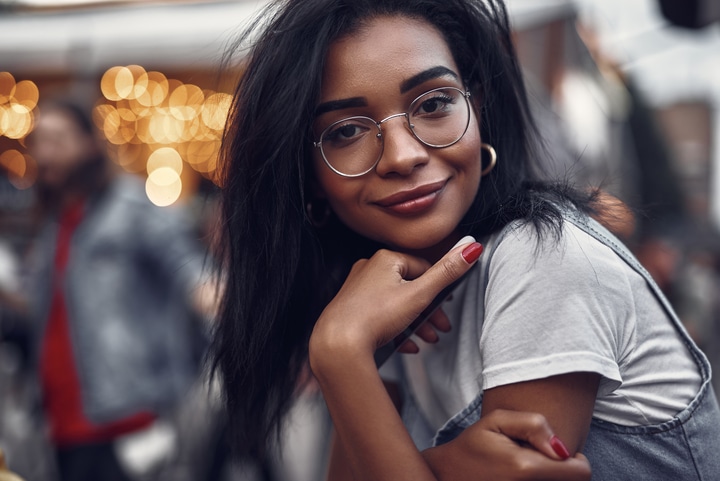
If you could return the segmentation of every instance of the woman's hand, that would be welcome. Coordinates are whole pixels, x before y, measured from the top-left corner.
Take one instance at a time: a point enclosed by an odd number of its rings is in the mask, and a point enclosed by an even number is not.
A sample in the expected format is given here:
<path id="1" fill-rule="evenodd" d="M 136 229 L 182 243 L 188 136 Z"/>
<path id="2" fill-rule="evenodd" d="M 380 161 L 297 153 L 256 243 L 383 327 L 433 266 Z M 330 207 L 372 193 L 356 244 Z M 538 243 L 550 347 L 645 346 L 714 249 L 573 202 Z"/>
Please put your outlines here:
<path id="1" fill-rule="evenodd" d="M 446 444 L 423 451 L 422 455 L 439 481 L 518 481 L 522 480 L 543 481 L 585 481 L 590 479 L 591 473 L 588 461 L 581 453 L 570 459 L 566 448 L 553 433 L 544 417 L 538 414 L 504 410 L 495 410 L 465 430 L 454 440 Z"/>
<path id="2" fill-rule="evenodd" d="M 462 276 L 477 259 L 482 249 L 480 244 L 470 241 L 457 246 L 432 266 L 425 260 L 405 254 L 384 250 L 379 251 L 369 259 L 364 259 L 356 262 L 338 294 L 325 309 L 316 324 L 310 341 L 311 363 L 315 354 L 323 352 L 347 353 L 356 352 L 371 353 L 380 346 L 388 342 L 401 332 L 414 320 L 442 289 Z M 442 330 L 450 327 L 442 312 L 435 312 L 431 322 Z M 428 326 L 420 329 L 419 336 L 432 341 L 436 333 Z"/>
<path id="3" fill-rule="evenodd" d="M 329 479 L 398 479 L 463 481 L 468 480 L 541 480 L 582 481 L 590 479 L 590 467 L 582 455 L 563 460 L 552 447 L 560 445 L 542 416 L 497 409 L 466 430 L 451 443 L 418 453 L 378 375 L 372 356 L 376 348 L 390 341 L 409 325 L 443 288 L 462 276 L 478 258 L 482 247 L 476 243 L 466 243 L 456 247 L 434 265 L 412 256 L 385 250 L 379 251 L 371 259 L 356 262 L 340 291 L 318 319 L 310 340 L 310 364 L 322 390 L 337 431 L 339 455 L 335 455 Z M 450 327 L 446 317 L 439 309 L 431 318 L 431 324 L 442 330 Z M 431 340 L 435 332 L 420 331 L 422 339 Z"/>
<path id="4" fill-rule="evenodd" d="M 454 248 L 434 265 L 413 256 L 382 250 L 369 259 L 357 262 L 339 292 L 317 321 L 310 339 L 309 350 L 310 365 L 322 391 L 336 430 L 339 444 L 345 448 L 343 457 L 354 479 L 375 481 L 405 479 L 417 481 L 434 481 L 434 476 L 407 432 L 379 376 L 373 356 L 375 350 L 402 332 L 431 302 L 443 289 L 468 271 L 478 258 L 483 247 L 470 240 Z M 333 479 L 346 479 L 333 472 Z"/>

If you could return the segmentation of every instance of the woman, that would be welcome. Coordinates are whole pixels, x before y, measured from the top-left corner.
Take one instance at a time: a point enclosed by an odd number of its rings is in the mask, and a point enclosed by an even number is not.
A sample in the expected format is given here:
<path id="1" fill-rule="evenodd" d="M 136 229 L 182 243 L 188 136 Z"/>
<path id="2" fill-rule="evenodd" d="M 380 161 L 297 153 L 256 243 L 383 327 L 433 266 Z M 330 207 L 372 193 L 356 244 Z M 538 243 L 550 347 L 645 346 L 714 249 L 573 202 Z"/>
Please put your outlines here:
<path id="1" fill-rule="evenodd" d="M 651 280 L 612 235 L 588 217 L 594 200 L 563 187 L 538 182 L 536 142 L 503 3 L 462 0 L 305 0 L 287 2 L 267 15 L 268 22 L 253 48 L 232 109 L 224 151 L 224 231 L 227 286 L 216 342 L 216 360 L 225 381 L 228 410 L 242 448 L 261 451 L 279 426 L 307 360 L 324 396 L 337 432 L 328 479 L 590 479 L 581 453 L 589 457 L 594 479 L 665 479 L 708 479 L 720 473 L 720 465 L 702 452 L 720 435 L 718 406 L 708 384 L 707 360 L 691 342 Z M 441 290 L 462 278 L 450 297 L 416 333 L 427 342 L 418 355 L 389 360 L 388 375 L 400 383 L 399 397 L 384 386 L 373 354 L 405 330 Z M 420 347 L 410 340 L 401 349 L 412 353 Z M 702 442 L 687 443 L 685 430 Z"/>

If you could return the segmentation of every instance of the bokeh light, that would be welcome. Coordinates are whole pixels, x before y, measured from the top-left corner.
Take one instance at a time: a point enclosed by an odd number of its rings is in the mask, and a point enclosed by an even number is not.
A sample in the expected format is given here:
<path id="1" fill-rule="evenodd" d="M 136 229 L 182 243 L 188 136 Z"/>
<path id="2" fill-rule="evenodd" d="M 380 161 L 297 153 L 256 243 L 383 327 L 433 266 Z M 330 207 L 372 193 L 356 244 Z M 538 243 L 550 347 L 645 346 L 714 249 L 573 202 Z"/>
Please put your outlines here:
<path id="1" fill-rule="evenodd" d="M 0 72 L 0 136 L 18 140 L 24 138 L 32 129 L 34 122 L 33 111 L 37 104 L 39 97 L 39 90 L 35 83 L 28 80 L 16 81 L 12 74 L 8 72 Z"/>
<path id="2" fill-rule="evenodd" d="M 150 200 L 159 205 L 169 205 L 180 197 L 183 187 L 183 165 L 187 164 L 192 170 L 209 179 L 214 181 L 220 142 L 232 98 L 229 94 L 201 88 L 196 85 L 169 78 L 161 72 L 149 71 L 138 65 L 112 66 L 102 76 L 100 86 L 104 100 L 97 104 L 93 112 L 93 120 L 113 147 L 111 155 L 115 162 L 129 172 L 147 171 L 146 191 Z"/>
<path id="3" fill-rule="evenodd" d="M 27 169 L 25 158 L 23 154 L 17 150 L 11 149 L 0 154 L 0 165 L 6 169 L 10 175 L 18 177 L 23 177 Z"/>
<path id="4" fill-rule="evenodd" d="M 168 147 L 164 147 L 155 151 L 148 157 L 147 168 L 148 175 L 152 175 L 153 172 L 161 168 L 169 168 L 174 171 L 179 175 L 182 173 L 183 163 L 181 156 L 175 149 Z"/>
<path id="5" fill-rule="evenodd" d="M 226 118 L 231 104 L 231 95 L 170 78 L 161 72 L 147 70 L 139 65 L 112 66 L 106 70 L 100 79 L 100 89 L 104 98 L 95 105 L 92 114 L 94 123 L 108 141 L 110 158 L 128 173 L 147 173 L 146 191 L 150 200 L 159 205 L 170 205 L 179 199 L 183 191 L 183 182 L 192 179 L 183 173 L 183 166 L 212 181 L 216 180 L 217 159 Z M 0 135 L 16 141 L 23 147 L 25 138 L 34 127 L 36 108 L 41 94 L 36 84 L 29 80 L 17 80 L 10 72 L 0 72 Z M 22 188 L 30 187 L 35 179 L 34 160 L 16 149 L 3 151 L 0 164 L 7 172 L 13 183 Z"/>
<path id="6" fill-rule="evenodd" d="M 176 171 L 169 167 L 161 167 L 152 171 L 149 175 L 146 181 L 146 193 L 149 199 L 158 206 L 167 206 L 173 204 L 180 196 L 182 189 L 182 182 L 180 176 Z"/>
<path id="7" fill-rule="evenodd" d="M 39 90 L 37 86 L 34 82 L 28 80 L 24 80 L 16 83 L 14 96 L 17 102 L 32 111 L 37 105 L 39 98 Z"/>
<path id="8" fill-rule="evenodd" d="M 36 84 L 29 80 L 16 81 L 15 77 L 9 72 L 0 71 L 0 136 L 17 141 L 20 145 L 24 147 L 24 139 L 33 128 L 35 119 L 33 114 L 39 99 L 39 90 Z M 26 189 L 33 185 L 36 177 L 35 165 L 32 159 L 28 156 L 15 149 L 8 149 L 0 154 L 0 167 L 5 170 L 11 183 L 19 189 Z"/>
<path id="9" fill-rule="evenodd" d="M 232 99 L 231 95 L 224 93 L 213 93 L 207 97 L 202 110 L 202 119 L 206 126 L 210 129 L 217 131 L 223 130 Z"/>
<path id="10" fill-rule="evenodd" d="M 34 161 L 30 156 L 26 155 L 15 149 L 10 149 L 0 153 L 0 167 L 6 170 L 10 181 L 17 189 L 26 189 L 32 186 L 36 177 L 36 167 Z"/>

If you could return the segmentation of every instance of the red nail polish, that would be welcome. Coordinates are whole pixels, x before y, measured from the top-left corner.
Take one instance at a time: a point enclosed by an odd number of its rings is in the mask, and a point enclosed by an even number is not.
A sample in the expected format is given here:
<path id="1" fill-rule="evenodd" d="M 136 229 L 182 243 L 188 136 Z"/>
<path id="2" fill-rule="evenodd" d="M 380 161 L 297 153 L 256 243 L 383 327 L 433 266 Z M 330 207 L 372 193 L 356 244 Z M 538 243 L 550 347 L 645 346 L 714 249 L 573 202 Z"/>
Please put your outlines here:
<path id="1" fill-rule="evenodd" d="M 570 456 L 570 454 L 563 442 L 554 434 L 549 441 L 551 446 L 557 455 L 562 459 L 568 459 Z"/>
<path id="2" fill-rule="evenodd" d="M 477 260 L 483 251 L 483 247 L 480 243 L 474 242 L 468 246 L 462 251 L 462 255 L 465 260 L 468 264 L 471 264 Z"/>

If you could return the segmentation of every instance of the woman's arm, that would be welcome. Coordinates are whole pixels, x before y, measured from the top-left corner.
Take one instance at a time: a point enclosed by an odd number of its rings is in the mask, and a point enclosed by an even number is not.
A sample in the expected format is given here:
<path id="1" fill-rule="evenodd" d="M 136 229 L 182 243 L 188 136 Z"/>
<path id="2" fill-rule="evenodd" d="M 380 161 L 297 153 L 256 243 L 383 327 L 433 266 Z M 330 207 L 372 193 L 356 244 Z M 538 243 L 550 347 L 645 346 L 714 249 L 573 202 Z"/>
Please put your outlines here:
<path id="1" fill-rule="evenodd" d="M 330 480 L 337 481 L 346 479 L 379 481 L 409 479 L 421 481 L 436 479 L 414 444 L 403 424 L 392 401 L 389 397 L 375 366 L 372 349 L 358 349 L 350 339 L 344 344 L 329 345 L 321 347 L 311 339 L 310 359 L 313 372 L 321 388 L 335 428 L 335 446 L 330 466 Z M 354 478 L 347 478 L 345 466 L 349 466 Z"/>
<path id="2" fill-rule="evenodd" d="M 425 450 L 421 454 L 437 479 L 449 481 L 464 481 L 516 479 L 541 480 L 586 480 L 590 478 L 589 465 L 581 454 L 576 455 L 576 459 L 563 463 L 556 461 L 566 457 L 560 453 L 565 447 L 557 446 L 554 434 L 544 417 L 538 414 L 497 409 L 464 431 L 454 440 L 441 446 Z M 343 446 L 333 432 L 327 477 L 328 481 L 355 481 Z M 401 408 L 398 386 L 385 382 L 385 386 L 396 408 Z M 528 447 L 522 447 L 517 441 L 523 442 Z"/>
<path id="3" fill-rule="evenodd" d="M 499 409 L 536 412 L 543 415 L 552 427 L 554 431 L 572 454 L 579 452 L 582 448 L 588 433 L 600 379 L 597 373 L 577 372 L 507 385 L 485 390 L 483 395 L 482 412 L 483 417 Z"/>
<path id="4" fill-rule="evenodd" d="M 432 267 L 416 258 L 382 250 L 369 260 L 361 261 L 355 265 L 339 293 L 327 307 L 316 324 L 310 342 L 310 364 L 322 390 L 335 426 L 337 438 L 355 480 L 421 480 L 504 479 L 589 479 L 589 467 L 583 459 L 573 459 L 562 462 L 550 459 L 533 450 L 520 447 L 503 434 L 501 424 L 492 416 L 474 426 L 452 443 L 423 453 L 417 450 L 383 385 L 374 363 L 373 352 L 379 346 L 390 340 L 407 326 L 442 288 L 461 276 L 470 266 L 461 255 L 462 247 L 453 250 Z M 443 469 L 445 457 L 452 457 L 452 464 Z"/>
<path id="5" fill-rule="evenodd" d="M 347 456 L 341 443 L 339 443 L 335 432 L 333 429 L 330 442 L 330 453 L 326 479 L 333 481 L 354 481 Z M 397 412 L 401 412 L 402 408 L 402 396 L 398 383 L 387 381 L 383 381 L 384 386 Z"/>
<path id="6" fill-rule="evenodd" d="M 466 429 L 451 442 L 424 451 L 423 455 L 438 479 L 444 481 L 475 481 L 479 480 L 588 481 L 591 476 L 590 467 L 585 456 L 578 454 L 568 460 L 567 448 L 559 441 L 542 415 L 535 413 L 501 410 L 497 409 Z"/>

